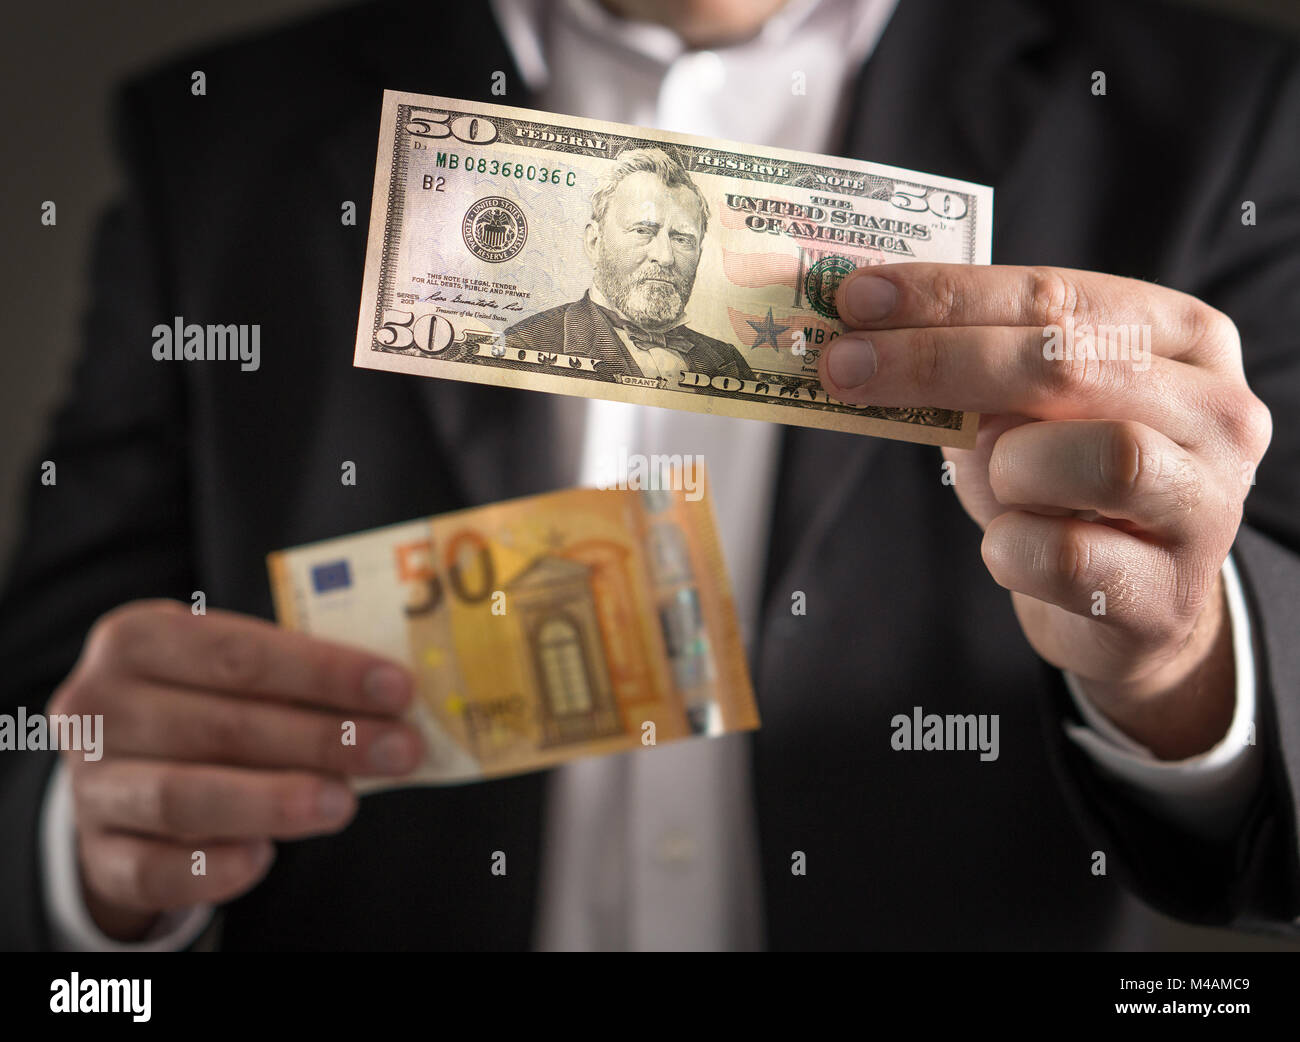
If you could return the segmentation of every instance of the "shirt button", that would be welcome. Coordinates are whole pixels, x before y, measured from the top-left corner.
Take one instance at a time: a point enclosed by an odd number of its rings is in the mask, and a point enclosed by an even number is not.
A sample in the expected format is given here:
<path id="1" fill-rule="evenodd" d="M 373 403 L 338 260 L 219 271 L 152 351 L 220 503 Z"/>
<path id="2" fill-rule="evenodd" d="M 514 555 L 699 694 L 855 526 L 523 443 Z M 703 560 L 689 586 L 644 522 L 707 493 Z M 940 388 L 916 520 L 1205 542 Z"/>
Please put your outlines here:
<path id="1" fill-rule="evenodd" d="M 671 867 L 683 867 L 693 862 L 696 852 L 696 845 L 692 836 L 684 831 L 674 829 L 664 834 L 658 841 L 655 848 L 655 858 L 661 864 Z"/>

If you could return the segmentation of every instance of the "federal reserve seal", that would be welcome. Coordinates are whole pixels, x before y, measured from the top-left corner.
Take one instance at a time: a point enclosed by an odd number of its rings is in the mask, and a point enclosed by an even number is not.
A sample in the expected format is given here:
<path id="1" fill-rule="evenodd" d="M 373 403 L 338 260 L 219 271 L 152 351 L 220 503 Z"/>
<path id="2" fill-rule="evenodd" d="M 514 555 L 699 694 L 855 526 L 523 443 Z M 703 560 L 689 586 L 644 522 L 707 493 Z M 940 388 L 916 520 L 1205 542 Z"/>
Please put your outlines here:
<path id="1" fill-rule="evenodd" d="M 463 238 L 470 252 L 483 261 L 497 263 L 512 259 L 523 249 L 527 234 L 527 223 L 523 212 L 513 201 L 502 197 L 486 197 L 474 203 L 465 214 L 462 225 Z"/>
<path id="2" fill-rule="evenodd" d="M 805 292 L 811 306 L 819 313 L 827 318 L 838 319 L 835 303 L 835 294 L 838 286 L 845 276 L 856 269 L 856 265 L 846 257 L 835 255 L 829 255 L 817 261 L 809 270 L 805 280 Z"/>

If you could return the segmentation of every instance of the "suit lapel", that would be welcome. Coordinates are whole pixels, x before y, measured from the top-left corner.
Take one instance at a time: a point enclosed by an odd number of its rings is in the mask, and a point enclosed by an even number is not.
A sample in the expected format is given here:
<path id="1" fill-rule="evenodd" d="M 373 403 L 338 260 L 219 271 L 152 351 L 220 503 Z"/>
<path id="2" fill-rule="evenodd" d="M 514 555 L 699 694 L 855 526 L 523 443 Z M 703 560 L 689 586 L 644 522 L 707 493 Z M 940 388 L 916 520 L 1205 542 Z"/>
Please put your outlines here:
<path id="1" fill-rule="evenodd" d="M 1041 3 L 1031 0 L 996 0 L 975 4 L 951 0 L 902 0 L 868 62 L 864 65 L 848 105 L 843 148 L 849 156 L 994 186 L 997 213 L 1004 216 L 1020 197 L 1020 184 L 1033 174 L 1036 164 L 1017 160 L 1033 154 L 1036 132 L 1051 116 L 1051 107 L 1042 102 L 1076 72 L 1053 53 L 1054 28 Z M 1086 79 L 1077 88 L 1087 90 Z"/>
<path id="2" fill-rule="evenodd" d="M 601 314 L 587 292 L 564 311 L 563 351 L 568 354 L 593 356 L 606 363 L 605 372 L 626 375 L 641 375 L 641 370 L 605 316 Z"/>
<path id="3" fill-rule="evenodd" d="M 748 378 L 739 365 L 735 355 L 719 348 L 709 337 L 687 327 L 683 332 L 693 345 L 684 361 L 689 368 L 698 372 L 704 372 L 717 376 L 730 376 L 739 379 Z"/>
<path id="4" fill-rule="evenodd" d="M 1033 144 L 1034 130 L 1049 113 L 1034 100 L 1042 85 L 1036 61 L 1048 28 L 1039 8 L 1026 0 L 971 4 L 932 0 L 903 0 L 861 73 L 848 105 L 840 151 L 846 156 L 994 185 L 998 214 L 1013 212 L 1023 178 L 1032 174 L 1033 164 L 1015 162 Z M 785 431 L 766 594 L 767 612 L 789 612 L 786 576 L 805 565 L 807 556 L 832 526 L 841 522 L 851 500 L 845 490 L 864 480 L 881 452 L 890 451 L 883 439 L 794 428 Z"/>
<path id="5" fill-rule="evenodd" d="M 530 108 L 532 101 L 486 4 L 468 6 L 455 15 L 460 25 L 444 25 L 441 31 L 473 39 L 475 45 L 459 60 L 440 47 L 431 48 L 431 61 L 393 62 L 392 40 L 428 38 L 428 7 L 399 0 L 380 4 L 373 22 L 383 25 L 385 31 L 366 33 L 357 43 L 346 98 L 340 101 L 340 132 L 322 142 L 326 172 L 338 182 L 339 198 L 357 200 L 358 226 L 353 249 L 363 253 L 369 216 L 383 89 L 394 89 Z M 439 449 L 439 466 L 455 485 L 452 498 L 463 505 L 475 505 L 553 489 L 571 483 L 570 462 L 553 450 L 557 433 L 573 427 L 574 411 L 558 396 L 422 377 L 393 377 L 402 382 L 408 403 L 425 416 Z M 504 70 L 509 91 L 506 97 L 492 97 L 490 70 Z"/>
<path id="6" fill-rule="evenodd" d="M 1015 213 L 1023 183 L 1035 174 L 1032 153 L 1036 130 L 1051 113 L 1037 98 L 1048 95 L 1042 79 L 1066 75 L 1042 48 L 1046 28 L 1041 11 L 1028 0 L 991 0 L 979 4 L 944 0 L 902 0 L 863 71 L 847 107 L 840 150 L 847 156 L 993 185 L 1000 221 Z M 765 584 L 765 606 L 755 666 L 761 704 L 782 696 L 781 677 L 789 664 L 791 591 L 818 566 L 815 556 L 833 533 L 871 523 L 853 512 L 889 508 L 890 496 L 864 497 L 859 493 L 888 453 L 907 450 L 880 439 L 792 427 L 784 435 Z M 769 945 L 805 948 L 816 927 L 789 914 L 781 899 L 789 879 L 789 845 L 781 842 L 796 827 L 782 794 L 799 787 L 795 778 L 817 767 L 776 750 L 775 736 L 757 733 L 754 747 L 766 745 L 770 755 L 756 755 L 755 791 L 764 866 Z M 835 662 L 827 662 L 819 682 L 851 691 L 852 681 Z M 860 539 L 863 572 L 872 570 L 869 555 L 898 553 L 899 547 L 877 546 Z M 853 605 L 831 605 L 848 633 Z M 821 727 L 852 726 L 841 721 L 826 720 Z M 883 656 L 891 650 L 882 642 L 873 646 Z M 999 238 L 995 217 L 994 258 Z"/>

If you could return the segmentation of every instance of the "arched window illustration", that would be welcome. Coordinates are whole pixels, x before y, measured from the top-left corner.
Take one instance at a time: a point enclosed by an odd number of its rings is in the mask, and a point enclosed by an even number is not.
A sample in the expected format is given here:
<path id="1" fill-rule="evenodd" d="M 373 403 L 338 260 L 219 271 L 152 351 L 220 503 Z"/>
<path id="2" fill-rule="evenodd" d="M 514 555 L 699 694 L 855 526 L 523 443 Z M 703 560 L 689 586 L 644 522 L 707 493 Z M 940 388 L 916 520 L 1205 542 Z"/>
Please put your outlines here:
<path id="1" fill-rule="evenodd" d="M 536 646 L 545 695 L 554 716 L 589 712 L 592 707 L 592 694 L 580 634 L 575 624 L 567 618 L 561 616 L 552 618 L 543 623 L 538 632 Z"/>
<path id="2" fill-rule="evenodd" d="M 623 733 L 625 723 L 616 705 L 607 666 L 597 604 L 592 585 L 592 564 L 553 555 L 542 555 L 507 584 L 512 596 L 511 617 L 527 647 L 537 700 L 541 745 L 548 748 Z"/>

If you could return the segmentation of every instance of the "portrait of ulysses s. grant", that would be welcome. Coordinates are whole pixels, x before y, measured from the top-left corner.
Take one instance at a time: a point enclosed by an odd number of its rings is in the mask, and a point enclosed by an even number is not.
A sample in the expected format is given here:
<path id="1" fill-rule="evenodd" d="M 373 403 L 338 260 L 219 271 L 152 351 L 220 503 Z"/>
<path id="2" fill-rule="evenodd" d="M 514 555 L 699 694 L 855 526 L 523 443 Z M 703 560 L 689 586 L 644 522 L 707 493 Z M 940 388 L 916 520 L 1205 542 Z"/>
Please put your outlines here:
<path id="1" fill-rule="evenodd" d="M 506 348 L 523 348 L 597 358 L 597 376 L 663 378 L 675 385 L 682 371 L 752 380 L 754 373 L 734 346 L 692 330 L 682 321 L 693 289 L 709 215 L 707 201 L 678 159 L 655 147 L 625 150 L 591 195 L 591 217 L 585 225 L 582 246 L 592 268 L 592 287 L 578 300 L 557 306 L 520 321 L 506 330 Z"/>

